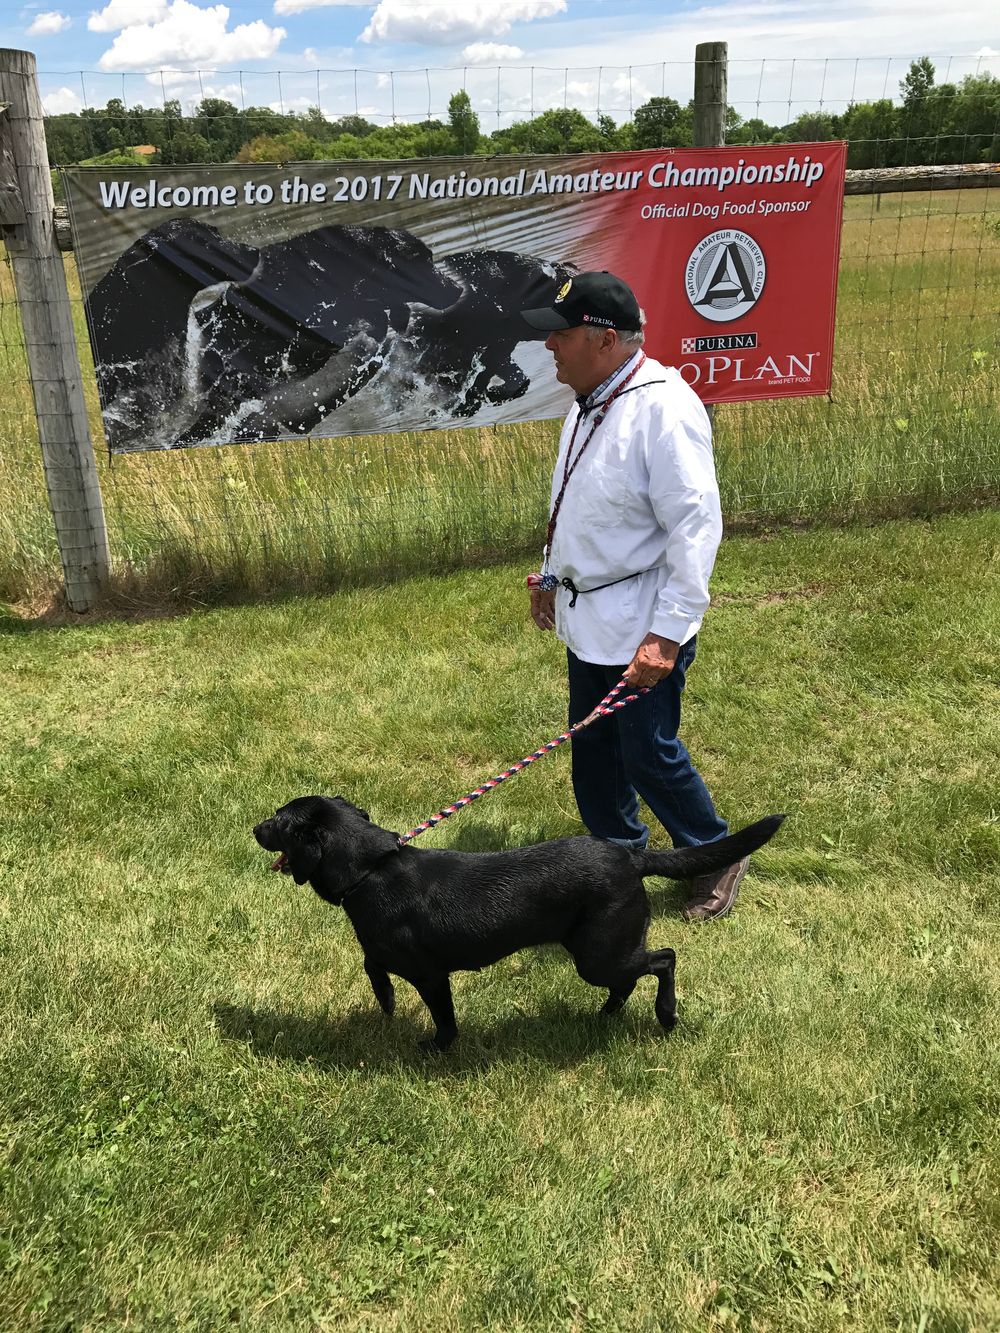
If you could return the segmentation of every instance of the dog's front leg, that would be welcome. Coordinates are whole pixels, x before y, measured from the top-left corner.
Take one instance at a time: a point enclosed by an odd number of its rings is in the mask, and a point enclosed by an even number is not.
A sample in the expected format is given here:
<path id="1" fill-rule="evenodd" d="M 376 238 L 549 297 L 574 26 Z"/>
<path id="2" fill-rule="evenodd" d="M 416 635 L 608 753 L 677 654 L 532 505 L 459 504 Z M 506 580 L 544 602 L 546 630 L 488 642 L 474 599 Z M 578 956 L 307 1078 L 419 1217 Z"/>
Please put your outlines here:
<path id="1" fill-rule="evenodd" d="M 420 1049 L 429 1054 L 444 1052 L 451 1045 L 457 1035 L 457 1029 L 449 978 L 446 973 L 443 977 L 412 982 L 429 1010 L 436 1029 L 434 1036 L 419 1043 Z"/>
<path id="2" fill-rule="evenodd" d="M 376 1000 L 385 1014 L 391 1018 L 395 1007 L 395 990 L 389 975 L 383 968 L 373 963 L 366 957 L 364 961 L 364 967 L 370 981 Z"/>

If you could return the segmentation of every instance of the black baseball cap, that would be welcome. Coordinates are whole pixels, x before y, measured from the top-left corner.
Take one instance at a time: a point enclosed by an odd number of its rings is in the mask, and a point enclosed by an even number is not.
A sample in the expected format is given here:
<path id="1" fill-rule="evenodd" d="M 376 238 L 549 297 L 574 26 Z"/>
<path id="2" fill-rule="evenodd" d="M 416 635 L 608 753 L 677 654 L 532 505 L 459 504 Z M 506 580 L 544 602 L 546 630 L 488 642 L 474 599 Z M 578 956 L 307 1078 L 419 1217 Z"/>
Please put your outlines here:
<path id="1" fill-rule="evenodd" d="M 551 305 L 521 311 L 522 318 L 533 328 L 545 331 L 562 330 L 580 326 L 596 326 L 627 332 L 641 332 L 640 309 L 634 293 L 624 281 L 606 271 L 589 271 L 574 276 L 560 286 Z"/>

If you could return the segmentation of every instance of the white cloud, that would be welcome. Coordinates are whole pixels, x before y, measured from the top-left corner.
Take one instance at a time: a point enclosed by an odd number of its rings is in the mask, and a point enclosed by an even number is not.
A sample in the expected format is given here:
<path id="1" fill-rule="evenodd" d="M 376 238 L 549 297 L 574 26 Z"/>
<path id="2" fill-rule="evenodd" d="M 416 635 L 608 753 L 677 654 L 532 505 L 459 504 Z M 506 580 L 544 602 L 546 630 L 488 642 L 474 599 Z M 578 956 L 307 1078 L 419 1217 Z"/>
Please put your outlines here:
<path id="1" fill-rule="evenodd" d="M 57 34 L 70 26 L 72 21 L 70 17 L 56 11 L 39 13 L 26 31 L 28 36 L 45 36 Z"/>
<path id="2" fill-rule="evenodd" d="M 198 80 L 198 74 L 191 71 L 184 71 L 168 67 L 149 72 L 146 76 L 147 83 L 154 87 L 169 90 L 196 84 Z"/>
<path id="3" fill-rule="evenodd" d="M 82 108 L 82 102 L 78 94 L 68 87 L 63 86 L 55 91 L 44 96 L 42 100 L 44 112 L 48 115 L 54 115 L 79 112 Z"/>
<path id="4" fill-rule="evenodd" d="M 216 84 L 203 78 L 205 72 L 168 69 L 151 73 L 146 76 L 146 82 L 157 89 L 163 98 L 180 101 L 184 114 L 191 114 L 203 99 L 216 98 L 231 102 L 239 108 L 244 104 L 244 95 L 239 83 Z"/>
<path id="5" fill-rule="evenodd" d="M 103 10 L 91 12 L 87 24 L 88 30 L 95 32 L 115 32 L 131 26 L 159 21 L 166 17 L 169 9 L 168 0 L 110 0 Z"/>
<path id="6" fill-rule="evenodd" d="M 313 9 L 329 7 L 372 7 L 373 0 L 274 0 L 274 12 L 278 15 L 292 15 Z"/>
<path id="7" fill-rule="evenodd" d="M 316 99 L 303 96 L 272 102 L 268 104 L 270 110 L 278 114 L 286 115 L 295 113 L 304 114 L 316 105 Z"/>
<path id="8" fill-rule="evenodd" d="M 972 54 L 977 62 L 979 73 L 989 73 L 995 70 L 1000 72 L 1000 51 L 987 45 L 981 47 Z"/>
<path id="9" fill-rule="evenodd" d="M 503 36 L 516 22 L 527 22 L 566 12 L 567 0 L 469 0 L 461 6 L 441 0 L 413 4 L 408 0 L 380 0 L 370 22 L 360 36 L 364 42 L 386 41 L 415 42 L 427 45 L 467 42 L 480 37 Z"/>
<path id="10" fill-rule="evenodd" d="M 1000 67 L 1000 61 L 989 53 L 1000 47 L 1000 13 L 995 0 L 969 0 L 961 7 L 945 7 L 937 0 L 843 0 L 837 9 L 826 0 L 728 0 L 724 3 L 699 3 L 673 14 L 620 14 L 614 22 L 607 17 L 569 19 L 536 30 L 542 41 L 528 53 L 537 71 L 532 106 L 562 105 L 562 66 L 579 76 L 599 51 L 602 70 L 600 105 L 621 120 L 651 95 L 667 94 L 684 103 L 692 96 L 694 48 L 701 41 L 726 40 L 729 47 L 729 101 L 745 116 L 759 116 L 771 123 L 785 123 L 803 111 L 821 106 L 840 113 L 851 102 L 898 96 L 898 84 L 913 59 L 928 53 L 937 69 L 937 82 L 958 82 L 966 74 Z M 538 72 L 541 65 L 559 70 L 558 87 L 549 92 Z M 662 65 L 648 59 L 654 50 L 671 54 Z M 513 111 L 512 98 L 504 97 L 504 113 Z"/>
<path id="11" fill-rule="evenodd" d="M 602 85 L 602 98 L 606 94 L 615 102 L 623 106 L 638 106 L 656 94 L 652 85 L 643 76 L 648 72 L 628 70 L 619 72 L 609 85 Z"/>
<path id="12" fill-rule="evenodd" d="M 132 25 L 122 30 L 98 62 L 102 70 L 148 69 L 152 66 L 182 64 L 205 67 L 247 60 L 265 59 L 272 56 L 286 35 L 285 28 L 271 27 L 260 19 L 228 30 L 229 8 L 221 4 L 202 9 L 186 0 L 171 0 L 164 17 L 158 21 Z"/>
<path id="13" fill-rule="evenodd" d="M 500 64 L 521 59 L 525 53 L 520 47 L 496 43 L 476 42 L 465 47 L 461 54 L 462 60 L 470 64 Z"/>

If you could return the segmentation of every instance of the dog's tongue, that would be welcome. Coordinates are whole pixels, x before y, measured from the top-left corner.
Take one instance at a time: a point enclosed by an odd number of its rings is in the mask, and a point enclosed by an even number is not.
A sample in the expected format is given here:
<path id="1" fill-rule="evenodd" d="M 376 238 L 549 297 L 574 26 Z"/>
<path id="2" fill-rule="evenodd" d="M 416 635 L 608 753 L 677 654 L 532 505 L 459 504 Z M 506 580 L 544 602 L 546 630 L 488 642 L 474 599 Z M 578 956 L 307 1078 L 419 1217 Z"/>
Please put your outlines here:
<path id="1" fill-rule="evenodd" d="M 286 855 L 283 851 L 270 867 L 272 871 L 281 871 L 284 867 L 286 863 Z"/>

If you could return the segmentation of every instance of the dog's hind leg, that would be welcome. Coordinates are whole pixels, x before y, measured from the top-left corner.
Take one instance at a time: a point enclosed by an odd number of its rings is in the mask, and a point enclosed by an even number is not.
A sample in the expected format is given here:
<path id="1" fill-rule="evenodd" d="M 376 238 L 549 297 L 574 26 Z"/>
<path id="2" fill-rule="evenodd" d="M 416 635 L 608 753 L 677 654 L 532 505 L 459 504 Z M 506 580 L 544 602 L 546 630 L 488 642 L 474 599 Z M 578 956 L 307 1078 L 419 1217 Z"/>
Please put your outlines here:
<path id="1" fill-rule="evenodd" d="M 671 1031 L 676 1026 L 677 1018 L 675 978 L 676 955 L 674 950 L 669 947 L 648 953 L 648 973 L 658 977 L 658 987 L 655 1008 L 656 1017 L 666 1031 Z"/>
<path id="2" fill-rule="evenodd" d="M 607 988 L 610 994 L 600 1013 L 610 1015 L 619 1011 L 632 993 L 639 978 L 648 975 L 657 976 L 658 986 L 655 1010 L 659 1022 L 668 1032 L 676 1025 L 675 952 L 669 948 L 649 952 L 644 945 L 648 919 L 643 899 L 638 899 L 588 918 L 563 943 L 572 955 L 581 978 L 593 985 Z"/>
<path id="3" fill-rule="evenodd" d="M 391 1017 L 395 1007 L 395 993 L 393 984 L 388 973 L 378 965 L 373 963 L 366 957 L 364 961 L 364 967 L 370 981 L 376 1000 L 385 1014 Z"/>
<path id="4" fill-rule="evenodd" d="M 635 988 L 636 983 L 634 979 L 630 984 L 609 989 L 609 997 L 600 1010 L 601 1015 L 611 1016 L 618 1013 L 625 1004 Z"/>
<path id="5" fill-rule="evenodd" d="M 578 974 L 590 984 L 608 989 L 609 996 L 599 1013 L 610 1016 L 620 1011 L 634 990 L 638 977 L 645 975 L 645 935 L 649 918 L 644 896 L 637 896 L 628 901 L 585 918 L 562 943 L 573 957 Z"/>
<path id="6" fill-rule="evenodd" d="M 432 979 L 410 979 L 429 1010 L 436 1029 L 433 1037 L 419 1042 L 420 1049 L 429 1054 L 444 1052 L 458 1035 L 449 976 L 445 974 L 440 977 Z"/>
<path id="7" fill-rule="evenodd" d="M 621 1009 L 635 988 L 638 978 L 647 975 L 657 976 L 658 986 L 655 1008 L 656 1017 L 665 1030 L 671 1031 L 677 1024 L 675 981 L 675 954 L 673 949 L 666 948 L 644 954 L 639 961 L 635 975 L 626 980 L 610 981 L 607 973 L 586 975 L 581 972 L 582 977 L 596 985 L 608 985 L 610 996 L 600 1011 L 604 1015 L 613 1015 Z"/>

